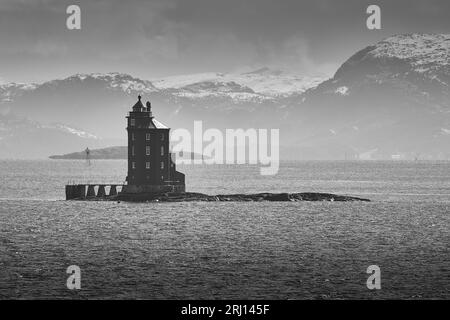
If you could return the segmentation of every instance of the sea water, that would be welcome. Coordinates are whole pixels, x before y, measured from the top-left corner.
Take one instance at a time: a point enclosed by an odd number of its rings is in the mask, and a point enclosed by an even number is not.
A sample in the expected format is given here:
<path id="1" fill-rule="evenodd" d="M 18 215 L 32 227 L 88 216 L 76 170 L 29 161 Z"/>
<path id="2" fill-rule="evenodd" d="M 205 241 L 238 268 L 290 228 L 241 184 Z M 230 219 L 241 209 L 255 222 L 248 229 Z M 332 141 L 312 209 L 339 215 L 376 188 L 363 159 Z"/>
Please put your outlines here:
<path id="1" fill-rule="evenodd" d="M 260 176 L 258 167 L 193 165 L 178 167 L 186 176 L 187 191 L 214 194 L 270 192 L 326 192 L 370 198 L 372 202 L 201 202 L 167 203 L 85 202 L 64 200 L 64 185 L 69 182 L 121 183 L 126 175 L 126 161 L 116 160 L 92 161 L 90 165 L 83 161 L 57 160 L 14 161 L 1 160 L 0 168 L 0 298 L 49 298 L 226 299 L 311 299 L 450 298 L 450 162 L 376 162 L 326 161 L 282 162 L 278 174 L 274 176 Z M 81 290 L 68 290 L 66 269 L 73 264 L 81 268 Z M 381 271 L 381 290 L 367 289 L 367 267 L 377 264 Z"/>

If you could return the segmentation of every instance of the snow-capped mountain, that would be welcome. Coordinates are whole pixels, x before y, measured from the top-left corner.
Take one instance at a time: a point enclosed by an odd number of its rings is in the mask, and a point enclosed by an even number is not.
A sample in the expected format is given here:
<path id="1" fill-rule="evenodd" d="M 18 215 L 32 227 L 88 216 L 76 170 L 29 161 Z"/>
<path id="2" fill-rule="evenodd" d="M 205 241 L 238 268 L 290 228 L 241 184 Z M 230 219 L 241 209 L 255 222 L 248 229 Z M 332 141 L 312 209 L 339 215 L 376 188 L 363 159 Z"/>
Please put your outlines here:
<path id="1" fill-rule="evenodd" d="M 242 73 L 202 73 L 189 75 L 175 76 L 153 80 L 152 82 L 158 89 L 172 89 L 176 95 L 182 96 L 199 97 L 223 95 L 230 94 L 236 101 L 255 100 L 265 100 L 288 96 L 294 94 L 299 94 L 307 90 L 315 87 L 326 79 L 323 77 L 312 77 L 292 75 L 279 70 L 272 70 L 268 68 L 262 68 L 254 71 Z"/>
<path id="2" fill-rule="evenodd" d="M 73 150 L 82 150 L 88 146 L 102 146 L 111 143 L 110 141 L 105 141 L 87 132 L 61 124 L 43 124 L 13 115 L 14 114 L 0 114 L 0 158 L 46 158 L 48 155 L 57 150 L 61 153 L 69 152 Z"/>
<path id="3" fill-rule="evenodd" d="M 418 101 L 422 101 L 432 107 L 440 110 L 448 108 L 450 81 L 450 35 L 440 34 L 409 34 L 393 36 L 386 39 L 357 53 L 341 66 L 332 80 L 331 90 L 335 93 L 343 94 L 351 94 L 350 87 L 354 90 L 371 85 L 375 87 L 386 85 L 396 86 L 407 92 L 410 97 Z"/>
<path id="4" fill-rule="evenodd" d="M 333 78 L 324 82 L 314 89 L 310 90 L 303 95 L 303 102 L 295 107 L 299 118 L 307 114 L 308 120 L 304 127 L 308 137 L 301 142 L 309 147 L 323 145 L 322 150 L 335 149 L 339 144 L 341 152 L 355 155 L 362 154 L 370 150 L 376 150 L 374 157 L 388 158 L 397 153 L 411 159 L 414 154 L 432 155 L 436 158 L 446 158 L 450 151 L 450 140 L 445 130 L 450 128 L 450 69 L 449 65 L 450 35 L 440 34 L 410 34 L 393 36 L 357 52 L 340 67 Z"/>
<path id="5" fill-rule="evenodd" d="M 11 102 L 16 98 L 24 93 L 24 92 L 36 89 L 37 85 L 38 84 L 34 84 L 12 83 L 8 83 L 6 84 L 0 85 L 0 103 L 6 103 Z"/>
<path id="6" fill-rule="evenodd" d="M 41 123 L 42 128 L 53 123 L 60 123 L 62 127 L 56 129 L 81 139 L 96 141 L 95 137 L 124 139 L 125 134 L 125 116 L 135 102 L 138 94 L 151 101 L 156 117 L 173 128 L 192 129 L 193 120 L 202 120 L 205 128 L 280 128 L 283 158 L 319 159 L 368 158 L 389 158 L 394 155 L 409 158 L 432 158 L 437 159 L 450 157 L 450 99 L 449 34 L 411 34 L 392 36 L 357 52 L 342 65 L 331 79 L 326 80 L 316 77 L 303 77 L 265 68 L 246 73 L 206 73 L 145 80 L 121 73 L 94 74 L 79 74 L 66 78 L 28 86 L 11 84 L 0 86 L 0 110 L 6 110 Z M 51 151 L 52 154 L 73 151 Z M 79 147 L 73 150 L 84 150 Z"/>
<path id="7" fill-rule="evenodd" d="M 29 92 L 33 93 L 46 90 L 50 91 L 59 90 L 64 90 L 67 88 L 76 88 L 81 89 L 85 87 L 92 87 L 98 90 L 103 89 L 116 91 L 120 91 L 126 93 L 131 93 L 140 92 L 143 94 L 150 94 L 158 89 L 155 88 L 150 81 L 142 80 L 123 73 L 112 72 L 103 74 L 99 73 L 85 74 L 76 74 L 66 78 L 53 80 L 39 84 L 35 83 L 28 84 L 18 83 L 9 83 L 0 85 L 0 104 L 4 105 L 10 102 L 14 102 L 14 100 Z"/>
<path id="8" fill-rule="evenodd" d="M 138 94 L 144 95 L 144 99 L 151 99 L 157 113 L 163 120 L 170 118 L 173 127 L 184 127 L 191 124 L 193 120 L 202 119 L 213 127 L 246 126 L 251 113 L 258 111 L 264 112 L 262 116 L 254 118 L 250 122 L 255 123 L 259 118 L 274 119 L 268 110 L 275 110 L 282 106 L 282 100 L 297 96 L 307 89 L 315 86 L 320 82 L 320 78 L 314 78 L 295 76 L 264 68 L 253 72 L 230 74 L 211 73 L 172 77 L 149 81 L 118 73 L 96 74 L 77 74 L 64 79 L 59 79 L 46 82 L 25 90 L 15 87 L 18 93 L 12 99 L 10 95 L 0 103 L 0 110 L 12 110 L 19 115 L 44 123 L 64 123 L 71 127 L 79 127 L 98 136 L 120 138 L 123 134 L 123 124 L 121 120 L 134 102 Z"/>
<path id="9" fill-rule="evenodd" d="M 0 85 L 0 101 L 4 103 L 13 102 L 14 98 L 18 97 L 28 91 L 39 90 L 62 90 L 66 87 L 76 87 L 89 86 L 99 89 L 107 89 L 132 94 L 139 92 L 150 95 L 154 93 L 167 94 L 177 97 L 193 99 L 218 98 L 228 98 L 236 103 L 259 102 L 299 94 L 320 84 L 326 78 L 320 77 L 310 77 L 287 74 L 282 71 L 262 68 L 251 72 L 241 73 L 203 73 L 177 76 L 148 80 L 143 80 L 130 75 L 116 72 L 108 73 L 76 74 L 67 78 L 49 81 L 42 84 L 19 84 L 13 83 Z"/>
<path id="10" fill-rule="evenodd" d="M 435 79 L 438 74 L 444 74 L 448 77 L 450 74 L 449 53 L 450 41 L 450 34 L 408 34 L 406 35 L 399 35 L 390 37 L 380 42 L 368 53 L 375 58 L 397 59 L 405 61 L 408 61 L 414 72 L 424 74 L 431 79 Z"/>
<path id="11" fill-rule="evenodd" d="M 119 90 L 128 93 L 136 92 L 140 92 L 144 94 L 149 94 L 157 90 L 150 81 L 140 79 L 127 74 L 115 72 L 101 74 L 103 73 L 81 74 L 77 74 L 62 80 L 58 80 L 50 81 L 45 84 L 51 86 L 53 85 L 58 86 L 62 83 L 71 83 L 69 82 L 78 83 L 104 85 L 106 89 Z"/>
<path id="12" fill-rule="evenodd" d="M 148 96 L 157 89 L 148 81 L 139 79 L 125 74 L 113 73 L 105 74 L 77 74 L 64 79 L 54 80 L 35 85 L 25 90 L 20 86 L 10 86 L 8 91 L 4 90 L 0 100 L 0 110 L 5 110 L 13 112 L 21 117 L 25 117 L 46 125 L 53 123 L 61 123 L 70 128 L 83 128 L 82 131 L 89 132 L 96 136 L 109 138 L 117 127 L 108 125 L 107 121 L 112 115 L 122 119 L 127 110 L 127 106 L 130 102 L 130 98 L 142 94 Z M 94 130 L 103 126 L 106 130 Z M 104 126 L 98 125 L 105 122 Z M 16 92 L 11 96 L 10 92 Z"/>
<path id="13" fill-rule="evenodd" d="M 204 79 L 198 82 L 195 82 L 179 87 L 175 84 L 175 88 L 164 88 L 165 91 L 170 93 L 177 97 L 186 98 L 193 100 L 208 99 L 228 99 L 235 103 L 256 102 L 256 103 L 273 98 L 256 92 L 247 86 L 231 81 L 215 79 Z"/>

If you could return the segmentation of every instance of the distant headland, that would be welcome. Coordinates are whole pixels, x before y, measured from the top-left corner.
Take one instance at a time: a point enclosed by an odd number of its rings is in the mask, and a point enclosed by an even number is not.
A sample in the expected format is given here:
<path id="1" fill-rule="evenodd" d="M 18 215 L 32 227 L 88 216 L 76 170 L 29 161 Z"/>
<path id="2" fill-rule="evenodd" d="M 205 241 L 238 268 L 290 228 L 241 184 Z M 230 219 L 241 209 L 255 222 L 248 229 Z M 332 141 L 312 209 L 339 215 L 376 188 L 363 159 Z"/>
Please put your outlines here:
<path id="1" fill-rule="evenodd" d="M 126 160 L 128 155 L 127 146 L 115 146 L 99 149 L 94 149 L 90 150 L 90 159 L 104 160 L 111 159 L 121 159 Z M 62 155 L 52 155 L 48 157 L 51 159 L 78 160 L 86 160 L 86 152 L 84 149 L 83 151 L 64 154 Z"/>
<path id="2" fill-rule="evenodd" d="M 90 151 L 89 158 L 92 160 L 128 160 L 128 146 L 113 146 L 109 147 L 97 149 L 91 149 Z M 59 160 L 86 160 L 86 150 L 82 150 L 84 151 L 75 152 L 59 155 L 53 155 L 49 156 L 50 159 Z M 197 159 L 208 158 L 205 156 L 200 154 L 194 153 L 186 153 L 184 156 L 191 159 Z"/>

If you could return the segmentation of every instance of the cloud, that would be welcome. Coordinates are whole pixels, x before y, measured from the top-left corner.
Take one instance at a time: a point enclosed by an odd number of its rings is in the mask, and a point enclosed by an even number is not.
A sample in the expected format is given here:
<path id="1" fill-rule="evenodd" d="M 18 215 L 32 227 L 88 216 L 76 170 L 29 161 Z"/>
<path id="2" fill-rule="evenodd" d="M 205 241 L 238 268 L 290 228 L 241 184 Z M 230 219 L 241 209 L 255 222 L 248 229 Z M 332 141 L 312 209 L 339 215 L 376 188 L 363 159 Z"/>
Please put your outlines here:
<path id="1" fill-rule="evenodd" d="M 0 59 L 3 63 L 2 74 L 9 79 L 24 81 L 33 76 L 48 79 L 74 72 L 100 72 L 113 70 L 130 73 L 147 78 L 151 77 L 195 72 L 214 71 L 224 72 L 245 67 L 271 66 L 301 73 L 332 75 L 339 65 L 356 51 L 394 33 L 412 31 L 447 31 L 450 25 L 447 15 L 450 1 L 446 0 L 429 0 L 426 6 L 419 0 L 378 1 L 382 7 L 383 31 L 370 33 L 365 27 L 365 0 L 310 0 L 306 1 L 290 0 L 147 0 L 76 0 L 77 4 L 81 7 L 82 31 L 70 31 L 65 28 L 66 7 L 74 1 L 48 0 L 0 0 L 0 42 L 9 44 L 0 48 Z"/>

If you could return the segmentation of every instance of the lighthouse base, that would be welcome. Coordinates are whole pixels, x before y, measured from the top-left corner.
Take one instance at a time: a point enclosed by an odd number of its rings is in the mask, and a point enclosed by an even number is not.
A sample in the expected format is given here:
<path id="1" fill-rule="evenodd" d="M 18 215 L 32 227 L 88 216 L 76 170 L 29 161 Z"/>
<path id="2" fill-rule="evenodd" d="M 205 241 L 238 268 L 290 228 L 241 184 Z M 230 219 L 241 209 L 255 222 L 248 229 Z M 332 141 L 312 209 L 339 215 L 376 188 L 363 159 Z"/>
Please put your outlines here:
<path id="1" fill-rule="evenodd" d="M 124 185 L 120 194 L 123 195 L 128 195 L 150 194 L 173 193 L 185 193 L 185 184 L 165 184 L 163 185 Z"/>

